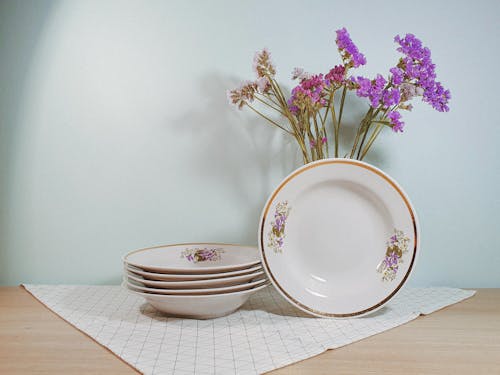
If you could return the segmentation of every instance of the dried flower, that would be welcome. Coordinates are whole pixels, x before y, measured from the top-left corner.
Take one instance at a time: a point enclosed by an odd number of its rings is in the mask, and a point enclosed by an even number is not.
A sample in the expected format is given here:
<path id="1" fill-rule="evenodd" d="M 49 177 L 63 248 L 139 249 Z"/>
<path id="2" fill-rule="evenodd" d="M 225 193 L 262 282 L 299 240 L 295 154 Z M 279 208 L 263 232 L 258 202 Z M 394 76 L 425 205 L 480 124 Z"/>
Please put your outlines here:
<path id="1" fill-rule="evenodd" d="M 263 50 L 255 53 L 253 65 L 254 70 L 258 78 L 266 77 L 268 75 L 273 77 L 276 73 L 275 68 L 271 61 L 271 54 L 265 47 Z"/>
<path id="2" fill-rule="evenodd" d="M 257 90 L 257 84 L 254 82 L 244 82 L 240 87 L 236 89 L 230 90 L 227 93 L 228 100 L 231 104 L 236 105 L 241 110 L 246 103 L 254 101 L 255 93 Z"/>
<path id="3" fill-rule="evenodd" d="M 387 114 L 387 118 L 389 118 L 391 122 L 392 126 L 392 130 L 395 132 L 402 132 L 404 127 L 404 123 L 401 119 L 401 115 L 399 112 L 395 111 L 391 111 Z"/>
<path id="4" fill-rule="evenodd" d="M 401 95 L 401 101 L 405 102 L 410 100 L 417 96 L 422 96 L 424 91 L 421 87 L 415 86 L 414 84 L 408 83 L 405 82 L 400 85 L 399 88 Z"/>
<path id="5" fill-rule="evenodd" d="M 325 81 L 327 85 L 328 86 L 329 86 L 333 83 L 342 83 L 344 80 L 346 70 L 344 66 L 342 65 L 337 65 L 328 72 L 325 76 Z"/>
<path id="6" fill-rule="evenodd" d="M 392 91 L 386 94 L 386 87 L 387 81 L 382 75 L 378 74 L 375 79 L 371 80 L 367 78 L 360 76 L 356 78 L 352 77 L 352 82 L 356 84 L 356 92 L 357 96 L 362 97 L 368 98 L 372 107 L 378 107 L 385 97 L 389 101 L 395 98 L 399 94 Z M 393 104 L 389 104 L 388 106 Z"/>
<path id="7" fill-rule="evenodd" d="M 259 93 L 268 93 L 271 88 L 271 84 L 268 78 L 266 77 L 261 77 L 257 79 L 255 83 L 257 87 Z"/>
<path id="8" fill-rule="evenodd" d="M 337 38 L 336 39 L 336 43 L 343 59 L 345 61 L 351 66 L 356 68 L 362 65 L 366 65 L 366 59 L 364 55 L 360 53 L 356 45 L 352 41 L 349 34 L 345 27 L 336 31 Z"/>
<path id="9" fill-rule="evenodd" d="M 406 34 L 402 39 L 399 35 L 393 40 L 400 45 L 397 50 L 405 55 L 400 61 L 398 65 L 404 72 L 405 80 L 413 82 L 418 87 L 423 88 L 423 101 L 428 103 L 435 109 L 441 112 L 445 112 L 449 111 L 448 102 L 451 98 L 449 90 L 444 89 L 440 82 L 436 82 L 435 64 L 433 64 L 429 48 L 423 46 L 421 41 L 412 34 Z"/>
<path id="10" fill-rule="evenodd" d="M 293 113 L 297 113 L 301 110 L 307 110 L 311 112 L 315 111 L 326 104 L 323 91 L 326 85 L 323 75 L 319 74 L 307 79 L 303 79 L 299 85 L 292 89 L 292 94 L 288 102 L 289 110 Z"/>
<path id="11" fill-rule="evenodd" d="M 297 67 L 293 69 L 292 74 L 292 80 L 297 80 L 301 81 L 305 79 L 310 79 L 312 76 L 312 74 L 305 72 L 303 68 L 301 68 Z"/>
<path id="12" fill-rule="evenodd" d="M 332 144 L 335 151 L 335 158 L 342 154 L 339 145 L 340 132 L 345 101 L 348 91 L 354 91 L 358 97 L 365 98 L 369 101 L 370 106 L 358 127 L 349 157 L 362 160 L 384 126 L 390 126 L 394 132 L 402 132 L 405 125 L 400 110 L 412 110 L 411 100 L 418 97 L 440 112 L 449 111 L 448 104 L 451 97 L 449 90 L 445 89 L 436 79 L 435 65 L 432 61 L 430 51 L 415 35 L 396 36 L 397 50 L 403 55 L 385 76 L 378 74 L 373 78 L 359 76 L 355 77 L 349 74 L 350 69 L 366 64 L 366 58 L 357 48 L 346 29 L 342 28 L 336 31 L 336 43 L 342 62 L 331 69 L 325 74 L 312 74 L 299 67 L 293 69 L 291 78 L 298 81 L 287 100 L 286 93 L 275 79 L 276 70 L 271 60 L 271 54 L 266 48 L 255 54 L 253 66 L 257 76 L 255 81 L 245 83 L 237 89 L 228 91 L 228 100 L 240 109 L 246 105 L 274 125 L 295 137 L 300 146 L 304 163 L 323 158 L 328 156 L 328 144 L 326 136 L 332 134 Z M 250 104 L 255 99 L 268 110 L 274 110 L 280 115 L 279 119 L 274 119 Z M 398 269 L 393 259 L 387 258 L 387 264 Z M 277 218 L 276 228 L 281 228 L 281 219 Z M 276 237 L 276 246 L 280 245 L 280 237 Z M 333 129 L 332 133 L 328 133 L 329 123 Z"/>
<path id="13" fill-rule="evenodd" d="M 390 73 L 392 74 L 392 83 L 397 86 L 398 85 L 400 85 L 403 81 L 404 77 L 404 73 L 401 69 L 397 67 L 394 67 L 390 69 Z"/>
<path id="14" fill-rule="evenodd" d="M 399 104 L 400 98 L 400 93 L 398 89 L 398 88 L 393 87 L 395 88 L 390 88 L 383 91 L 382 95 L 382 99 L 383 105 L 386 108 Z"/>

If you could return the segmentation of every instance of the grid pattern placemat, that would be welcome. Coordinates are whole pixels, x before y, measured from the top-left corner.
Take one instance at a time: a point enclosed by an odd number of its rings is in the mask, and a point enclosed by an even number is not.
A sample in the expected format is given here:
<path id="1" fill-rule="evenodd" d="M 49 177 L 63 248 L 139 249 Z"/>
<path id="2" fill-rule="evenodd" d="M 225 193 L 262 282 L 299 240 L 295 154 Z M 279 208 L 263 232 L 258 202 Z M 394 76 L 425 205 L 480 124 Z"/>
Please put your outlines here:
<path id="1" fill-rule="evenodd" d="M 23 285 L 27 290 L 44 304 L 67 321 L 91 337 L 144 374 L 260 374 L 317 355 L 329 349 L 337 348 L 398 326 L 414 319 L 421 314 L 428 314 L 472 296 L 476 292 L 451 288 L 422 288 L 404 289 L 381 310 L 366 317 L 339 320 L 316 318 L 305 315 L 288 303 L 270 286 L 252 296 L 240 310 L 228 316 L 210 320 L 182 319 L 163 315 L 147 304 L 143 298 L 132 294 L 117 286 Z"/>

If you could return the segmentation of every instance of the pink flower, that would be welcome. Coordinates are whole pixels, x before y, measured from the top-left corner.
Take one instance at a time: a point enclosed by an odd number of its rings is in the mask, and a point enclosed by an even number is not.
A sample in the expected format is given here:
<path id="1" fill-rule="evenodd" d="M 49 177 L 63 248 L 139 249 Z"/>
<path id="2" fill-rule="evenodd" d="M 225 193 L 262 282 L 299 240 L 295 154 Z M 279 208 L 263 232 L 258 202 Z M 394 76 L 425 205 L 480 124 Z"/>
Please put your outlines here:
<path id="1" fill-rule="evenodd" d="M 288 102 L 289 108 L 291 112 L 296 114 L 301 110 L 306 109 L 312 111 L 318 110 L 318 108 L 326 104 L 323 91 L 326 85 L 325 81 L 322 74 L 315 75 L 308 79 L 303 79 L 299 85 L 292 90 L 292 94 Z"/>
<path id="2" fill-rule="evenodd" d="M 329 85 L 333 82 L 340 83 L 344 81 L 345 67 L 342 65 L 337 65 L 328 72 L 325 76 L 325 80 L 328 81 L 327 85 Z"/>

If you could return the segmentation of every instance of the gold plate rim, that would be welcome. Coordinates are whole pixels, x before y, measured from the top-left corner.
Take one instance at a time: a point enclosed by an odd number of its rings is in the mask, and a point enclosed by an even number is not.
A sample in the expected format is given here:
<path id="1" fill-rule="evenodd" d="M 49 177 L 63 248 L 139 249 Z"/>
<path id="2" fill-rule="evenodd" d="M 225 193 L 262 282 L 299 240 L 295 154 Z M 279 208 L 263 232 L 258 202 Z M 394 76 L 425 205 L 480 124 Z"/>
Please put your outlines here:
<path id="1" fill-rule="evenodd" d="M 413 268 L 416 259 L 419 243 L 419 233 L 418 220 L 415 211 L 406 194 L 402 189 L 394 180 L 381 170 L 367 163 L 356 160 L 348 159 L 324 159 L 307 164 L 293 172 L 283 180 L 273 192 L 266 203 L 262 212 L 259 229 L 259 247 L 262 263 L 268 277 L 281 294 L 293 304 L 302 310 L 317 316 L 335 318 L 346 318 L 364 315 L 377 309 L 393 298 L 405 283 L 409 276 Z M 412 258 L 409 266 L 403 278 L 396 288 L 386 297 L 381 301 L 368 308 L 358 311 L 350 313 L 332 313 L 316 310 L 298 301 L 289 294 L 279 283 L 271 272 L 264 249 L 264 228 L 267 214 L 272 203 L 279 192 L 292 180 L 297 176 L 306 171 L 317 167 L 332 164 L 348 164 L 363 168 L 372 172 L 382 178 L 393 187 L 403 200 L 409 212 L 412 221 L 414 236 L 414 244 Z"/>

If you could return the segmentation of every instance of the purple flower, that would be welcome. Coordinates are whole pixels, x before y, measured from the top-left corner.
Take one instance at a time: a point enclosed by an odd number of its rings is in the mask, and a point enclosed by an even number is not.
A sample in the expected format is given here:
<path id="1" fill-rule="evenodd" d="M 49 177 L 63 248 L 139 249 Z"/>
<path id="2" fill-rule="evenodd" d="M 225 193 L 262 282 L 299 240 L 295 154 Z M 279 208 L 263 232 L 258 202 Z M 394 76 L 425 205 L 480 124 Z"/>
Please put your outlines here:
<path id="1" fill-rule="evenodd" d="M 365 56 L 361 53 L 359 51 L 355 44 L 352 41 L 349 34 L 345 27 L 336 31 L 337 38 L 336 39 L 336 43 L 340 52 L 341 52 L 343 59 L 347 61 L 350 65 L 356 68 L 362 65 L 366 65 L 366 60 Z"/>
<path id="2" fill-rule="evenodd" d="M 356 95 L 360 97 L 364 97 L 368 98 L 372 107 L 377 107 L 383 99 L 387 82 L 385 78 L 379 74 L 378 74 L 374 80 L 363 77 L 352 78 L 352 82 L 357 85 Z M 391 92 L 388 97 L 388 100 L 394 98 L 396 94 Z"/>
<path id="3" fill-rule="evenodd" d="M 282 231 L 281 230 L 284 226 L 286 219 L 286 217 L 282 214 L 276 213 L 275 216 L 275 226 L 278 231 Z"/>
<path id="4" fill-rule="evenodd" d="M 401 69 L 397 67 L 394 67 L 390 69 L 390 71 L 392 75 L 392 83 L 397 86 L 398 85 L 402 83 L 404 78 L 404 73 Z"/>
<path id="5" fill-rule="evenodd" d="M 435 82 L 434 86 L 424 91 L 423 98 L 424 101 L 432 105 L 432 107 L 438 111 L 443 112 L 448 112 L 449 108 L 447 104 L 451 98 L 451 94 L 449 90 L 444 89 L 440 82 Z"/>
<path id="6" fill-rule="evenodd" d="M 386 115 L 388 119 L 389 118 L 393 126 L 392 125 L 392 130 L 395 132 L 402 132 L 404 127 L 404 123 L 401 119 L 401 115 L 399 112 L 395 111 L 391 111 Z"/>
<path id="7" fill-rule="evenodd" d="M 388 256 L 387 254 L 384 260 L 386 267 L 392 269 L 393 271 L 397 271 L 398 270 L 398 266 L 399 258 L 395 251 L 390 254 Z"/>
<path id="8" fill-rule="evenodd" d="M 351 78 L 351 81 L 356 84 L 357 84 L 357 88 L 356 92 L 357 96 L 362 97 L 366 97 L 370 96 L 370 94 L 372 87 L 372 83 L 370 79 L 360 76 L 356 77 L 358 78 Z"/>
<path id="9" fill-rule="evenodd" d="M 423 101 L 428 103 L 435 109 L 441 112 L 449 111 L 448 102 L 451 98 L 450 91 L 443 88 L 440 82 L 436 82 L 435 64 L 432 62 L 430 50 L 422 45 L 422 42 L 412 34 L 406 34 L 402 39 L 399 35 L 393 40 L 400 45 L 397 50 L 405 55 L 397 66 L 403 71 L 404 81 L 411 83 L 423 90 Z M 393 81 L 395 75 L 391 68 L 393 76 Z"/>
<path id="10" fill-rule="evenodd" d="M 391 88 L 384 91 L 382 95 L 382 100 L 385 107 L 388 108 L 399 103 L 400 99 L 400 93 L 398 89 L 396 88 Z"/>

